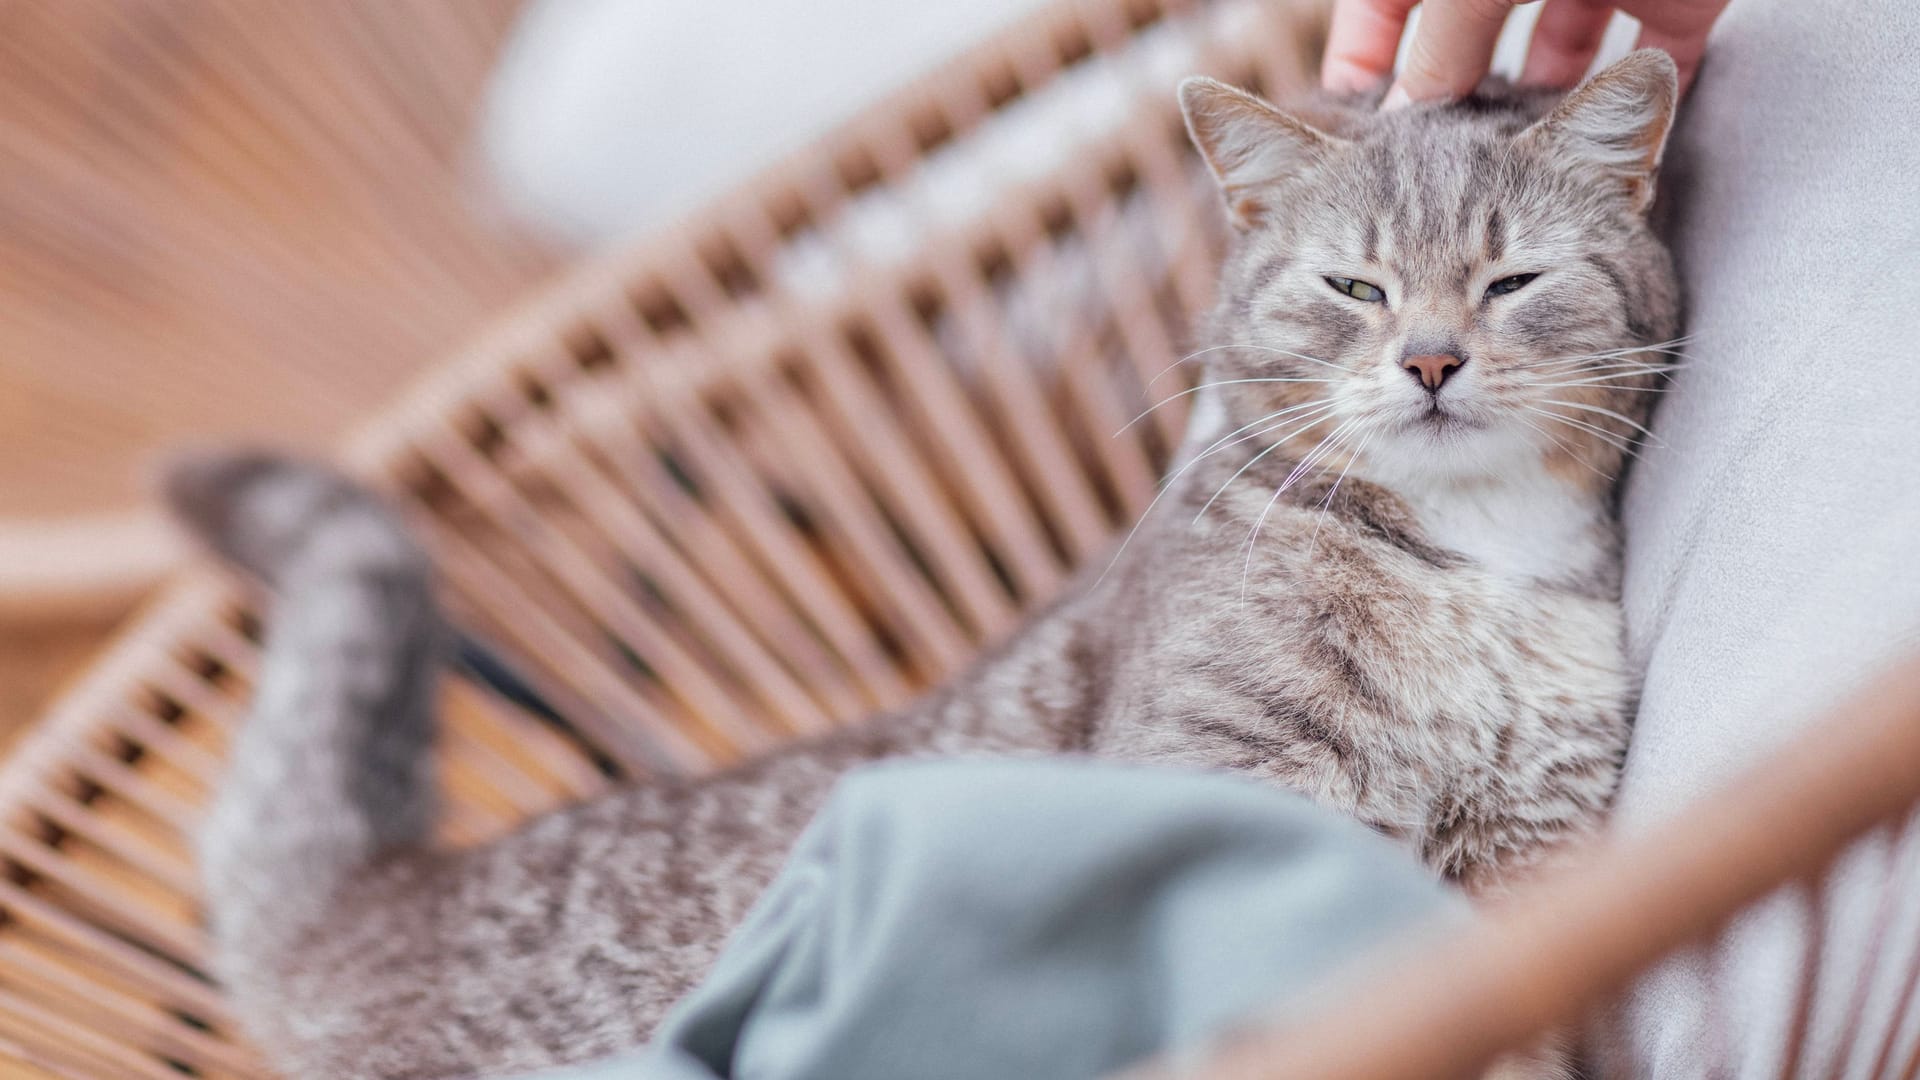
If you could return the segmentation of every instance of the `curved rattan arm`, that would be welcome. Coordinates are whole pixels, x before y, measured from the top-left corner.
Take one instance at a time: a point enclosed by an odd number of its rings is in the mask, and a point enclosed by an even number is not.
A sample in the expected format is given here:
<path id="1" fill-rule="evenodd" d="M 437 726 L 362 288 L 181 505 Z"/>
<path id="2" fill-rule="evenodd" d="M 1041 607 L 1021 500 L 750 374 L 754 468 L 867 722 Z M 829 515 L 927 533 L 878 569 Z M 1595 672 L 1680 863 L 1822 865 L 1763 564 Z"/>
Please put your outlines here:
<path id="1" fill-rule="evenodd" d="M 1344 980 L 1343 990 L 1296 1021 L 1234 1040 L 1192 1067 L 1149 1066 L 1132 1078 L 1190 1076 L 1216 1080 L 1269 1080 L 1310 1077 L 1320 1080 L 1432 1080 L 1473 1076 L 1499 1053 L 1557 1025 L 1574 1023 L 1661 957 L 1720 928 L 1742 908 L 1783 884 L 1815 877 L 1860 835 L 1907 812 L 1920 798 L 1920 656 L 1897 666 L 1818 720 L 1787 745 L 1659 829 L 1597 849 L 1590 859 L 1526 887 L 1468 931 L 1394 952 Z"/>
<path id="2" fill-rule="evenodd" d="M 178 563 L 181 549 L 176 537 L 156 511 L 133 511 L 60 519 L 0 519 L 0 628 L 48 619 L 95 620 L 119 616 Z"/>

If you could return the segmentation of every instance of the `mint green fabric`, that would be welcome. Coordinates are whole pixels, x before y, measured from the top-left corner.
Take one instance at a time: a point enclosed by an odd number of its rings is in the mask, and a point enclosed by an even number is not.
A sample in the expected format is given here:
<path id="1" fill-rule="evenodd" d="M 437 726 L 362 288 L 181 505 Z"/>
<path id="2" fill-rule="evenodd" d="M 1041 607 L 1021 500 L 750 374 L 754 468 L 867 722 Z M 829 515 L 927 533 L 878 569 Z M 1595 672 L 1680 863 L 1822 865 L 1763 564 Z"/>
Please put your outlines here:
<path id="1" fill-rule="evenodd" d="M 1237 1022 L 1280 1011 L 1357 952 L 1416 921 L 1460 917 L 1465 905 L 1426 873 L 1409 854 L 1366 829 L 1290 794 L 1241 778 L 1070 761 L 963 760 L 882 765 L 845 780 L 704 983 L 667 1019 L 647 1054 L 567 1075 L 579 1078 L 897 1080 L 905 1078 L 1095 1077 L 1165 1048 L 1191 1047 Z"/>

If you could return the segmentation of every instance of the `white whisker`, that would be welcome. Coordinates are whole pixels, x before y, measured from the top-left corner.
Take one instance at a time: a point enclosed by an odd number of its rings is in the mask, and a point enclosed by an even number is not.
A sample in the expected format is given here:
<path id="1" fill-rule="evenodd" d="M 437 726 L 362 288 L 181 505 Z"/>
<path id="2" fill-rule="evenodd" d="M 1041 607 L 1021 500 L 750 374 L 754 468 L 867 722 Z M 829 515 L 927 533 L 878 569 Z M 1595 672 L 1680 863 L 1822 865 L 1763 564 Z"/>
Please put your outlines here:
<path id="1" fill-rule="evenodd" d="M 1579 357 L 1578 362 L 1570 361 L 1552 366 L 1550 370 L 1577 371 L 1625 370 L 1638 369 L 1657 371 L 1679 370 L 1689 364 L 1687 360 L 1651 361 L 1637 359 L 1632 356 Z"/>
<path id="2" fill-rule="evenodd" d="M 1182 397 L 1213 387 L 1229 385 L 1255 383 L 1307 383 L 1330 384 L 1336 380 L 1313 378 L 1275 377 L 1260 377 L 1224 380 L 1202 383 L 1178 392 L 1160 400 L 1129 421 L 1113 434 L 1116 438 L 1160 408 Z"/>
<path id="3" fill-rule="evenodd" d="M 1614 483 L 1617 477 L 1603 472 L 1584 459 L 1563 441 L 1550 432 L 1531 421 L 1521 418 L 1521 422 L 1553 443 L 1572 459 L 1609 483 Z"/>
<path id="4" fill-rule="evenodd" d="M 1257 426 L 1321 405 L 1329 404 L 1324 398 L 1271 412 L 1221 437 L 1197 454 L 1193 460 L 1186 463 L 1163 483 L 1169 484 L 1199 460 L 1223 448 L 1231 440 Z M 1246 435 L 1246 438 L 1253 438 L 1284 425 L 1285 421 Z"/>
<path id="5" fill-rule="evenodd" d="M 1320 358 L 1276 347 L 1257 345 L 1242 345 L 1236 347 L 1273 353 L 1307 361 L 1333 368 L 1351 374 L 1356 374 L 1354 369 Z"/>
<path id="6" fill-rule="evenodd" d="M 1527 385 L 1541 385 L 1550 383 L 1594 385 L 1612 387 L 1620 380 L 1636 380 L 1650 377 L 1668 382 L 1674 381 L 1674 372 L 1682 367 L 1651 367 L 1610 364 L 1606 366 L 1587 366 L 1535 373 L 1547 377 L 1525 380 Z"/>
<path id="7" fill-rule="evenodd" d="M 1684 336 L 1667 341 L 1600 351 L 1543 358 L 1528 364 L 1516 366 L 1515 370 L 1527 370 L 1558 365 L 1578 364 L 1627 357 L 1640 353 L 1654 353 L 1676 356 L 1682 355 L 1676 347 L 1692 341 L 1692 336 Z"/>
<path id="8" fill-rule="evenodd" d="M 1330 405 L 1324 402 L 1311 402 L 1265 415 L 1220 438 L 1178 468 L 1162 482 L 1160 488 L 1129 530 L 1128 533 L 1094 583 L 1096 588 L 1116 564 L 1147 517 L 1158 503 L 1184 474 L 1212 454 L 1240 441 L 1255 438 L 1291 423 L 1293 419 L 1281 419 L 1277 422 L 1236 440 L 1236 436 L 1281 417 L 1315 405 Z"/>
<path id="9" fill-rule="evenodd" d="M 1358 424 L 1358 420 L 1349 420 L 1339 426 L 1305 455 L 1283 482 L 1279 490 L 1283 492 L 1295 484 L 1311 466 L 1316 464 L 1336 447 L 1342 435 L 1350 428 Z"/>
<path id="10" fill-rule="evenodd" d="M 1349 455 L 1347 464 L 1342 469 L 1321 504 L 1321 509 L 1307 547 L 1305 559 L 1310 563 L 1318 534 L 1330 509 L 1331 504 L 1347 474 L 1357 462 L 1377 432 L 1377 429 L 1366 433 L 1362 438 L 1359 445 L 1353 449 Z"/>
<path id="11" fill-rule="evenodd" d="M 1244 602 L 1247 582 L 1258 539 L 1266 518 L 1285 492 L 1291 488 L 1310 466 L 1338 447 L 1350 430 L 1360 422 L 1356 419 L 1349 419 L 1340 424 L 1310 450 L 1295 467 L 1286 479 L 1277 487 L 1257 519 L 1249 535 L 1246 558 L 1243 567 L 1241 598 Z"/>
<path id="12" fill-rule="evenodd" d="M 1612 375 L 1572 380 L 1552 381 L 1529 380 L 1520 384 L 1530 387 L 1546 388 L 1600 386 L 1612 391 L 1639 393 L 1665 393 L 1671 391 L 1672 387 L 1640 387 L 1612 384 L 1610 380 L 1629 377 L 1636 377 L 1644 373 L 1627 373 L 1618 375 Z"/>
<path id="13" fill-rule="evenodd" d="M 1210 353 L 1232 349 L 1245 349 L 1275 353 L 1309 361 L 1352 373 L 1352 369 L 1318 358 L 1270 346 L 1228 343 L 1200 349 L 1186 355 L 1168 365 L 1146 382 L 1146 386 L 1150 387 L 1182 364 L 1186 363 Z"/>
<path id="14" fill-rule="evenodd" d="M 1316 417 L 1312 421 L 1287 433 L 1245 463 L 1216 490 L 1195 516 L 1194 523 L 1198 523 L 1218 498 L 1242 475 L 1255 464 L 1293 438 L 1330 419 L 1333 406 L 1329 403 L 1318 414 L 1307 414 Z M 1292 418 L 1296 420 L 1305 420 L 1306 416 Z"/>
<path id="15" fill-rule="evenodd" d="M 1637 456 L 1632 443 L 1615 433 L 1595 425 L 1548 410 L 1528 407 L 1529 411 L 1549 419 L 1592 434 L 1617 449 L 1630 456 Z"/>
<path id="16" fill-rule="evenodd" d="M 1238 347 L 1233 345 L 1217 345 L 1194 351 L 1176 360 L 1167 366 L 1146 382 L 1145 386 L 1150 387 L 1182 364 L 1186 363 L 1212 352 Z"/>
<path id="17" fill-rule="evenodd" d="M 1546 399 L 1542 403 L 1578 409 L 1607 416 L 1628 425 L 1643 435 L 1651 445 L 1661 445 L 1659 438 L 1649 429 L 1639 422 L 1616 411 L 1599 406 L 1553 399 Z"/>
<path id="18" fill-rule="evenodd" d="M 1663 375 L 1682 368 L 1683 364 L 1653 364 L 1621 358 L 1601 358 L 1596 360 L 1564 363 L 1536 368 L 1522 368 L 1531 374 L 1550 377 L 1612 373 L 1651 374 Z"/>

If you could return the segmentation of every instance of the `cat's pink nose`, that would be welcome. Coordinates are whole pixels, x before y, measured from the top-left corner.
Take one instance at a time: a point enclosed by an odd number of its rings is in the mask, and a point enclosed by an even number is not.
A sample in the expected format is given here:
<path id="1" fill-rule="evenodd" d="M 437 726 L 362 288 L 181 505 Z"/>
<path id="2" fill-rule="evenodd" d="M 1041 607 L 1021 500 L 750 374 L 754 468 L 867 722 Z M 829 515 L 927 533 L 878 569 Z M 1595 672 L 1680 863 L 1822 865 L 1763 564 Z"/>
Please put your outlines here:
<path id="1" fill-rule="evenodd" d="M 1410 355 L 1403 360 L 1403 367 L 1417 378 L 1429 391 L 1437 391 L 1452 371 L 1461 367 L 1464 362 L 1460 357 L 1450 354 Z"/>

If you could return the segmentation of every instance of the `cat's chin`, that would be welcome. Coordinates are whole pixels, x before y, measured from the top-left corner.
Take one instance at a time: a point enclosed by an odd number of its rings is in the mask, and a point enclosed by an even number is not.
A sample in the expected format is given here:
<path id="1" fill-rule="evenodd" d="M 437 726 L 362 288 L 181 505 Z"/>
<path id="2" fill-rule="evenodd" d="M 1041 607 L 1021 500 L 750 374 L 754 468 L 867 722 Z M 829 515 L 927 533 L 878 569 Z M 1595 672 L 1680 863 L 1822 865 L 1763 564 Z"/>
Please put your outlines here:
<path id="1" fill-rule="evenodd" d="M 1407 490 L 1441 484 L 1481 482 L 1535 472 L 1542 456 L 1524 428 L 1516 429 L 1495 419 L 1454 408 L 1434 407 L 1410 416 L 1402 416 L 1382 424 L 1376 435 L 1369 439 L 1360 471 L 1391 488 Z"/>
<path id="2" fill-rule="evenodd" d="M 1467 436 L 1486 427 L 1484 420 L 1458 409 L 1435 402 L 1428 405 L 1425 410 L 1406 419 L 1401 425 L 1402 432 L 1417 438 L 1423 437 L 1435 441 L 1440 441 Z"/>

